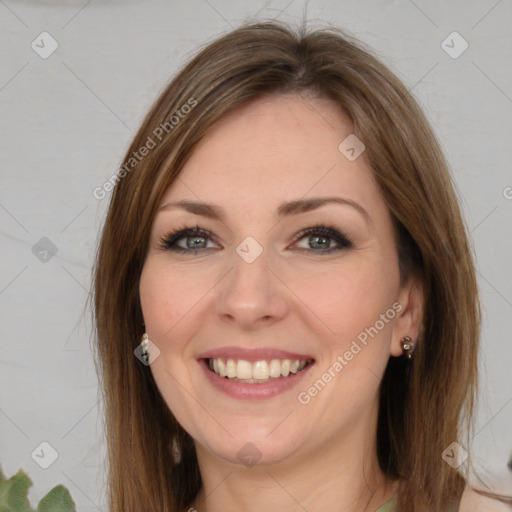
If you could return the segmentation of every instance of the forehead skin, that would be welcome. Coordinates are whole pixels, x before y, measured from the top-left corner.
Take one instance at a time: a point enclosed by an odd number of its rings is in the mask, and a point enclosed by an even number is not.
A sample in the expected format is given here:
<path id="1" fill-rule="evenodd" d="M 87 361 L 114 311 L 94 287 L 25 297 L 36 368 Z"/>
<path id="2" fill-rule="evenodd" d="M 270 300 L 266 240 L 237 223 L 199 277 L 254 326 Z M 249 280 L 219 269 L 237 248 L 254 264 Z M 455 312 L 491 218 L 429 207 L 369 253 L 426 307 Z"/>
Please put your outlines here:
<path id="1" fill-rule="evenodd" d="M 282 202 L 304 198 L 338 195 L 356 201 L 368 212 L 374 221 L 390 221 L 389 211 L 364 157 L 364 153 L 352 163 L 338 151 L 339 143 L 352 133 L 352 123 L 337 104 L 328 99 L 301 96 L 289 93 L 256 99 L 228 114 L 215 124 L 200 142 L 175 181 L 165 194 L 161 204 L 180 199 L 211 202 L 223 206 L 227 211 L 230 228 L 250 229 L 264 223 L 268 230 L 277 221 L 276 210 Z M 360 216 L 347 207 L 346 213 L 353 219 Z"/>

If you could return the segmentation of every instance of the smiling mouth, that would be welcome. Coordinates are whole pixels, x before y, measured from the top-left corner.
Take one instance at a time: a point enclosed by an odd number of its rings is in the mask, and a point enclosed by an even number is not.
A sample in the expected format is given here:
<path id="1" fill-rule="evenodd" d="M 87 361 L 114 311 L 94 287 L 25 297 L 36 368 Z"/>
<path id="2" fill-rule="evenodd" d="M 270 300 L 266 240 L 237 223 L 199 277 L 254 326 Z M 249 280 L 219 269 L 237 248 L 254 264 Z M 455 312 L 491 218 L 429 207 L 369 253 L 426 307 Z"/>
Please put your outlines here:
<path id="1" fill-rule="evenodd" d="M 237 382 L 247 383 L 251 384 L 264 383 L 275 380 L 288 378 L 303 370 L 308 366 L 314 364 L 314 359 L 303 360 L 283 359 L 260 360 L 252 362 L 242 359 L 216 358 L 209 358 L 205 360 L 210 371 L 221 377 Z"/>

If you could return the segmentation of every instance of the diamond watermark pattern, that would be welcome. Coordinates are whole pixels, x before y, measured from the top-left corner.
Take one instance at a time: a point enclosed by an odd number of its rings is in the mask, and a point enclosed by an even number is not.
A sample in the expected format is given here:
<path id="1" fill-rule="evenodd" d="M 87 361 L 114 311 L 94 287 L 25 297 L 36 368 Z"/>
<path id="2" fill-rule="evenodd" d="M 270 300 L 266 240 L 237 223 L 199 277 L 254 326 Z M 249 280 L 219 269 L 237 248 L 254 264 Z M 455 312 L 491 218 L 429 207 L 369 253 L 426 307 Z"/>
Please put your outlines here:
<path id="1" fill-rule="evenodd" d="M 31 46 L 34 51 L 43 59 L 49 58 L 57 49 L 59 45 L 57 41 L 47 32 L 42 32 L 32 41 Z"/>
<path id="2" fill-rule="evenodd" d="M 242 242 L 238 247 L 237 245 L 236 252 L 248 263 L 252 263 L 262 254 L 263 250 L 262 246 L 252 237 L 248 235 Z"/>
<path id="3" fill-rule="evenodd" d="M 451 467 L 455 469 L 462 465 L 468 457 L 468 454 L 464 448 L 460 444 L 456 442 L 452 442 L 442 453 L 442 457 Z"/>
<path id="4" fill-rule="evenodd" d="M 365 151 L 365 146 L 363 142 L 354 134 L 350 134 L 339 144 L 338 148 L 341 153 L 350 161 L 354 161 Z"/>
<path id="5" fill-rule="evenodd" d="M 35 448 L 31 454 L 32 459 L 43 469 L 46 469 L 52 465 L 56 461 L 58 457 L 58 453 L 49 442 L 43 441 Z"/>
<path id="6" fill-rule="evenodd" d="M 454 31 L 447 36 L 441 43 L 441 47 L 452 59 L 456 59 L 460 57 L 467 49 L 469 45 L 467 41 L 462 37 L 460 33 Z"/>
<path id="7" fill-rule="evenodd" d="M 248 442 L 237 452 L 237 456 L 240 461 L 246 466 L 251 467 L 255 465 L 261 458 L 262 454 L 258 448 L 252 443 Z"/>
<path id="8" fill-rule="evenodd" d="M 56 254 L 58 250 L 51 240 L 46 237 L 42 237 L 32 248 L 32 252 L 41 262 L 46 263 Z"/>

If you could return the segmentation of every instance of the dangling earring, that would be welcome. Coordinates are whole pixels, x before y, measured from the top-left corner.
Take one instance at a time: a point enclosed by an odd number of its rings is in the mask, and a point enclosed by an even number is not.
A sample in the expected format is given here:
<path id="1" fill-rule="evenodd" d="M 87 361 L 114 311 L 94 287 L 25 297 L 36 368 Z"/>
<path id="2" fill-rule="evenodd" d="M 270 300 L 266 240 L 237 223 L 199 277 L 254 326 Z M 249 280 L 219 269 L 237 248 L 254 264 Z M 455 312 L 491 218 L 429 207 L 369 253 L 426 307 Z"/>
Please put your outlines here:
<path id="1" fill-rule="evenodd" d="M 181 453 L 181 451 L 176 438 L 174 437 L 172 440 L 171 448 L 172 450 L 172 455 L 174 460 L 174 464 L 176 465 L 180 463 L 182 458 Z"/>
<path id="2" fill-rule="evenodd" d="M 149 340 L 147 333 L 144 333 L 142 337 L 142 341 L 141 341 L 140 345 L 142 348 L 141 356 L 143 357 L 145 362 L 149 365 L 149 345 L 148 338 Z"/>
<path id="3" fill-rule="evenodd" d="M 145 365 L 147 366 L 151 364 L 159 357 L 160 353 L 160 349 L 153 341 L 149 339 L 148 334 L 145 332 L 142 337 L 141 341 L 134 351 L 135 356 Z M 151 354 L 150 351 L 150 347 L 151 349 Z"/>
<path id="4" fill-rule="evenodd" d="M 400 342 L 405 356 L 406 356 L 408 360 L 411 360 L 412 358 L 413 353 L 414 349 L 414 345 L 410 342 L 412 341 L 410 337 L 406 336 L 402 338 Z"/>

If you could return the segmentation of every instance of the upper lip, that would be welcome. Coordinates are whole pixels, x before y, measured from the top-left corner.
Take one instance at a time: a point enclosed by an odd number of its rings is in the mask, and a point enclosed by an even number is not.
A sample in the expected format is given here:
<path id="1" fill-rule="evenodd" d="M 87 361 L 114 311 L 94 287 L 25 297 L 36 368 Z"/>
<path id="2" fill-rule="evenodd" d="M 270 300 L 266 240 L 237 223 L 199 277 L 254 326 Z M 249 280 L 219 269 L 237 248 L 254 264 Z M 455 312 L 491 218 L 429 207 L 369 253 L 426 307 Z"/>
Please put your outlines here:
<path id="1" fill-rule="evenodd" d="M 209 351 L 197 355 L 197 359 L 214 359 L 218 358 L 241 359 L 253 362 L 263 360 L 281 359 L 302 360 L 311 360 L 315 359 L 311 355 L 305 354 L 301 354 L 288 351 L 271 348 L 259 348 L 249 349 L 241 347 L 231 346 L 209 350 Z"/>

